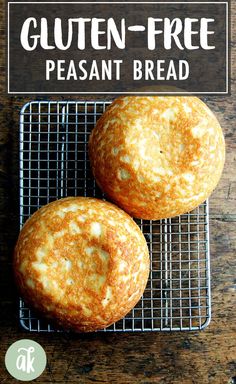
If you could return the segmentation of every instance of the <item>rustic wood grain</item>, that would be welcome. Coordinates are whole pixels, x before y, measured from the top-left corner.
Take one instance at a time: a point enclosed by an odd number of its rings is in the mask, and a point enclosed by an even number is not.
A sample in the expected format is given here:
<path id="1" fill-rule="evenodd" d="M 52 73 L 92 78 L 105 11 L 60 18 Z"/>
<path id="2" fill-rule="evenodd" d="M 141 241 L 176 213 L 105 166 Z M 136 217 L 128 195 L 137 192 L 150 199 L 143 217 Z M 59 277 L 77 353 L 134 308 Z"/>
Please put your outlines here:
<path id="1" fill-rule="evenodd" d="M 19 329 L 17 322 L 17 297 L 11 271 L 12 250 L 18 233 L 18 122 L 20 109 L 29 98 L 19 97 L 10 97 L 5 94 L 5 84 L 4 27 L 0 30 L 1 36 L 0 42 L 2 55 L 0 59 L 1 87 L 0 107 L 1 111 L 0 124 L 0 253 L 1 260 L 0 269 L 0 341 L 1 349 L 0 372 L 0 382 L 8 384 L 17 383 L 8 374 L 4 366 L 4 355 L 9 345 L 20 338 L 31 338 L 39 342 L 46 350 L 48 361 L 46 370 L 35 382 L 40 384 L 53 383 L 128 383 L 203 384 L 207 383 L 218 384 L 236 384 L 236 264 L 235 260 L 236 238 L 236 107 L 234 70 L 236 66 L 235 53 L 235 34 L 236 30 L 235 17 L 236 3 L 232 2 L 232 27 L 234 28 L 232 36 L 232 95 L 225 97 L 208 97 L 204 99 L 220 120 L 226 138 L 227 154 L 224 172 L 220 183 L 210 199 L 210 206 L 212 299 L 213 317 L 210 325 L 205 331 L 194 333 L 174 333 L 170 334 L 152 333 L 128 334 L 98 334 L 84 335 L 62 334 L 29 334 Z M 4 15 L 2 7 L 0 15 Z"/>

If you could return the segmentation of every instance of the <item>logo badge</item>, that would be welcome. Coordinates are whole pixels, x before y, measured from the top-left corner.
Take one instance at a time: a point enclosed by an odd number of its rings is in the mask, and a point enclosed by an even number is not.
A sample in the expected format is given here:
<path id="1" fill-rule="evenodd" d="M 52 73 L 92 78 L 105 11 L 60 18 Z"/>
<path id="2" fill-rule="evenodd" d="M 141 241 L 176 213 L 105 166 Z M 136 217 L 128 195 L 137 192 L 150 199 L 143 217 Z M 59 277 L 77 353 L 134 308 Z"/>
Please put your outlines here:
<path id="1" fill-rule="evenodd" d="M 8 349 L 5 356 L 5 364 L 7 369 L 11 376 L 12 376 L 18 380 L 25 381 L 30 381 L 35 379 L 41 375 L 45 368 L 47 360 L 45 352 L 41 345 L 34 341 L 29 339 L 21 339 L 12 344 Z"/>

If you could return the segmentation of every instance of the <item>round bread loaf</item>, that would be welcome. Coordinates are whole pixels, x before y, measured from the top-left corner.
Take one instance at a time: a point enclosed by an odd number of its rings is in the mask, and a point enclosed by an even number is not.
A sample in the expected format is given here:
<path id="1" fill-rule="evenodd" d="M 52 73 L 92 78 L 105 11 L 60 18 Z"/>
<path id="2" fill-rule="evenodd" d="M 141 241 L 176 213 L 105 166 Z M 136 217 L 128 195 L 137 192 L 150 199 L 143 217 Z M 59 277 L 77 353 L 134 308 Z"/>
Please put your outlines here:
<path id="1" fill-rule="evenodd" d="M 89 145 L 89 153 L 93 173 L 98 184 L 109 198 L 131 215 L 138 218 L 155 220 L 179 215 L 195 208 L 209 196 L 219 181 L 223 168 L 225 156 L 225 146 L 222 130 L 216 118 L 208 107 L 198 98 L 189 96 L 185 97 L 170 96 L 158 97 L 127 96 L 116 99 L 107 109 L 98 121 L 90 136 Z"/>
<path id="2" fill-rule="evenodd" d="M 38 210 L 25 224 L 19 236 L 14 255 L 14 269 L 18 286 L 23 297 L 30 305 L 54 320 L 64 328 L 87 332 L 97 330 L 108 326 L 125 316 L 135 305 L 142 295 L 146 285 L 149 273 L 149 254 L 145 239 L 137 224 L 124 212 L 112 204 L 98 199 L 78 197 L 62 199 L 51 203 Z"/>

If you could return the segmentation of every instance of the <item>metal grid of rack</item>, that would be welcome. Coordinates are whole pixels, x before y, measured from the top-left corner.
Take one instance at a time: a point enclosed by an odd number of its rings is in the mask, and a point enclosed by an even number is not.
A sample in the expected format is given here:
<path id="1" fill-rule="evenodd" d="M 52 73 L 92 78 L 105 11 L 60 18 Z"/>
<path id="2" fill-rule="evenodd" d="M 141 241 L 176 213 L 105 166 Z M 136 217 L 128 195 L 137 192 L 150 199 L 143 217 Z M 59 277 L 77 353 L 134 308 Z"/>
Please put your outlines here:
<path id="1" fill-rule="evenodd" d="M 143 296 L 137 305 L 126 317 L 103 331 L 153 331 L 200 330 L 209 324 L 211 314 L 210 295 L 209 225 L 208 202 L 205 202 L 192 212 L 174 218 L 157 221 L 136 220 L 144 234 L 150 250 L 151 268 L 149 280 Z M 88 137 L 97 120 L 111 102 L 99 101 L 81 102 L 83 101 L 55 102 L 40 101 L 27 103 L 22 109 L 20 116 L 20 228 L 32 213 L 43 205 L 58 198 L 69 196 L 92 196 L 100 198 L 104 197 L 95 182 L 90 170 L 87 148 Z M 26 330 L 52 332 L 56 330 L 43 319 L 38 319 L 30 308 L 20 299 L 19 315 L 20 323 Z"/>

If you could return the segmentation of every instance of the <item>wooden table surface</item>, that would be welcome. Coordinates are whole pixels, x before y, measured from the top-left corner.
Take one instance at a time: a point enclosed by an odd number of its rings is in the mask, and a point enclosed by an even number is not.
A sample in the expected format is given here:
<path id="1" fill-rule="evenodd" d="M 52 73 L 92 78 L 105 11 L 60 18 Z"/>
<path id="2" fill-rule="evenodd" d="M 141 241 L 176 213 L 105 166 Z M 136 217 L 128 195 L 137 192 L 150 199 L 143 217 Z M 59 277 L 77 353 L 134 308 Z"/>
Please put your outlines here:
<path id="1" fill-rule="evenodd" d="M 236 384 L 236 263 L 235 259 L 236 241 L 236 101 L 235 93 L 236 87 L 233 71 L 236 66 L 235 48 L 236 40 L 231 43 L 232 51 L 232 65 L 231 96 L 221 97 L 208 97 L 204 99 L 217 116 L 224 130 L 227 149 L 226 163 L 221 181 L 210 199 L 211 276 L 212 280 L 212 321 L 206 330 L 194 333 L 182 333 L 96 334 L 83 335 L 67 334 L 29 334 L 19 329 L 17 319 L 17 298 L 11 270 L 12 251 L 19 231 L 18 222 L 18 127 L 20 108 L 29 98 L 7 96 L 5 92 L 5 54 L 1 55 L 1 85 L 2 91 L 0 99 L 1 116 L 0 129 L 0 252 L 0 335 L 1 354 L 0 367 L 0 382 L 8 384 L 17 383 L 7 372 L 4 366 L 4 355 L 9 345 L 18 339 L 29 338 L 39 342 L 46 350 L 48 362 L 45 372 L 34 382 L 47 383 L 159 383 L 202 384 L 206 383 L 221 384 Z M 235 4 L 232 2 L 232 26 L 236 32 L 235 17 Z M 4 51 L 4 28 L 1 32 L 2 53 Z"/>

